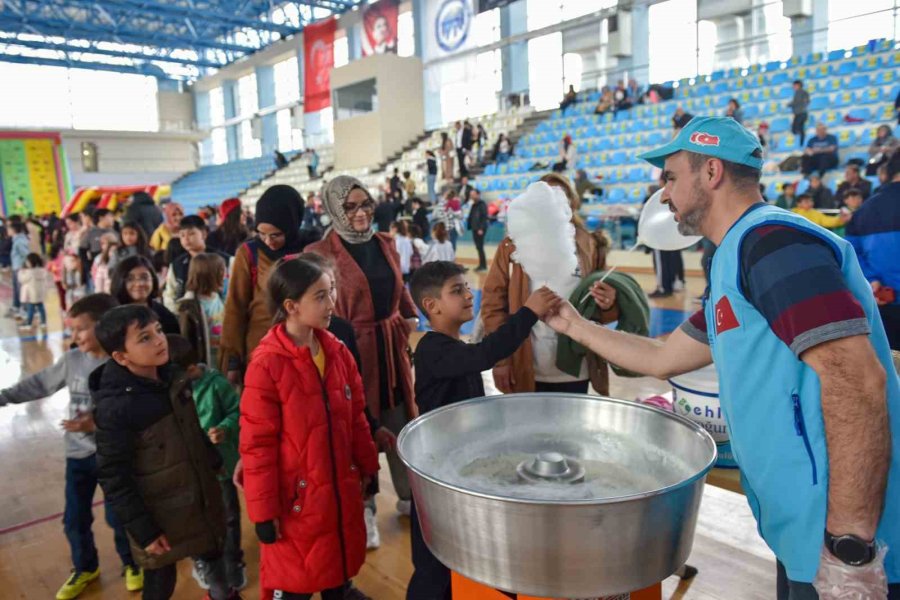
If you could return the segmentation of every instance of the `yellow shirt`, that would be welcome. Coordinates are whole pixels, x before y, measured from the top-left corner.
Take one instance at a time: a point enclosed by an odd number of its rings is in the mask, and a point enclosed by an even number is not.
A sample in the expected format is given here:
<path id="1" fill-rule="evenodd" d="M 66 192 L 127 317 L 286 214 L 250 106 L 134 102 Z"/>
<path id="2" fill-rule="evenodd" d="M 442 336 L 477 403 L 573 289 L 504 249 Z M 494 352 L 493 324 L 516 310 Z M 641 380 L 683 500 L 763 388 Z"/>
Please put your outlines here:
<path id="1" fill-rule="evenodd" d="M 321 344 L 319 344 L 318 351 L 313 357 L 313 360 L 319 372 L 320 376 L 324 378 L 326 363 L 326 357 L 323 350 Z"/>
<path id="2" fill-rule="evenodd" d="M 163 222 L 153 233 L 149 241 L 150 247 L 157 251 L 162 250 L 166 250 L 168 244 L 172 237 L 172 234 Z"/>
<path id="3" fill-rule="evenodd" d="M 844 223 L 840 216 L 835 216 L 827 215 L 815 209 L 807 209 L 795 208 L 791 211 L 806 218 L 814 223 L 823 227 L 831 229 L 841 227 Z"/>

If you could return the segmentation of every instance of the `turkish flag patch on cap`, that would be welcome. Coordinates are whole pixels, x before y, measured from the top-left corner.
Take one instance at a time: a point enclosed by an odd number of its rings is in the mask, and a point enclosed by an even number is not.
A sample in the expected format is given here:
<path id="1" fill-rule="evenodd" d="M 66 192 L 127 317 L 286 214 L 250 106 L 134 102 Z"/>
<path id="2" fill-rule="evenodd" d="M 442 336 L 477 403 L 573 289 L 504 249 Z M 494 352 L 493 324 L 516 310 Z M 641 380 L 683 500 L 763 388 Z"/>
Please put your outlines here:
<path id="1" fill-rule="evenodd" d="M 726 296 L 722 296 L 715 306 L 715 324 L 717 336 L 729 330 L 734 329 L 739 327 L 739 323 L 735 315 L 729 300 Z"/>

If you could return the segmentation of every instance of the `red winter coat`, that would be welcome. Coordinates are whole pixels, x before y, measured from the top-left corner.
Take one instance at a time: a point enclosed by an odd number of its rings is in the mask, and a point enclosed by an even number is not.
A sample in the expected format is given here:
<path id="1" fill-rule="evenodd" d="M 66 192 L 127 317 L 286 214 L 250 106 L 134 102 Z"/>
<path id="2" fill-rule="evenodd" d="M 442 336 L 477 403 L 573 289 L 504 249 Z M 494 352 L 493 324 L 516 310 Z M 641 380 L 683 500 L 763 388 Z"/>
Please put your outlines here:
<path id="1" fill-rule="evenodd" d="M 349 350 L 328 331 L 315 331 L 326 357 L 325 378 L 321 379 L 307 347 L 297 347 L 289 338 L 282 323 L 270 330 L 253 353 L 246 374 L 241 404 L 240 453 L 243 461 L 246 505 L 250 520 L 256 524 L 279 518 L 282 538 L 272 545 L 261 544 L 260 575 L 263 598 L 271 598 L 274 589 L 295 593 L 311 593 L 338 586 L 358 573 L 365 559 L 366 531 L 364 523 L 361 475 L 375 476 L 379 468 L 376 449 L 364 414 L 365 399 L 361 379 Z"/>

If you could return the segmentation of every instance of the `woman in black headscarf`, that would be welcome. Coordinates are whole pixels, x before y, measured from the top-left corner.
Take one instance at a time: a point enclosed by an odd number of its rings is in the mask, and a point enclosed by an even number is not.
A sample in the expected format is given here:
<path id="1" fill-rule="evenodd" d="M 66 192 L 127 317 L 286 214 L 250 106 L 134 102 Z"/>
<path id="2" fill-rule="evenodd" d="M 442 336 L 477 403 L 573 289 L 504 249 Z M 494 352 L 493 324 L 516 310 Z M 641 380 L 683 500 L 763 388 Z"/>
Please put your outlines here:
<path id="1" fill-rule="evenodd" d="M 271 326 L 273 320 L 266 303 L 266 287 L 269 274 L 274 264 L 284 256 L 300 253 L 307 244 L 313 241 L 305 231 L 301 236 L 300 226 L 304 209 L 304 201 L 295 189 L 286 185 L 276 185 L 267 189 L 257 203 L 255 210 L 256 235 L 238 248 L 234 259 L 225 306 L 225 312 L 219 354 L 219 369 L 226 373 L 231 383 L 238 383 L 252 351 Z"/>

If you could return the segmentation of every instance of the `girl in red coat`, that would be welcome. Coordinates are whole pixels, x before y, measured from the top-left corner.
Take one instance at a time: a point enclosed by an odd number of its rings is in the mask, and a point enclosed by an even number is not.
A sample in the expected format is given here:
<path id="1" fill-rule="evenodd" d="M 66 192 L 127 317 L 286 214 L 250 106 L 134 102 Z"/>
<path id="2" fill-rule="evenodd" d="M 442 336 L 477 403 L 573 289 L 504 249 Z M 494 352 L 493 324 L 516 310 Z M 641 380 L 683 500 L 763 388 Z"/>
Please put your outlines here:
<path id="1" fill-rule="evenodd" d="M 263 599 L 304 600 L 321 591 L 323 600 L 341 600 L 348 581 L 359 571 L 365 559 L 366 533 L 363 516 L 363 490 L 378 470 L 377 454 L 364 413 L 365 399 L 361 380 L 350 351 L 327 330 L 334 308 L 331 276 L 314 263 L 291 259 L 279 262 L 268 283 L 269 301 L 275 323 L 254 351 L 247 370 L 241 404 L 240 452 L 243 462 L 247 510 L 261 543 L 260 575 Z"/>

